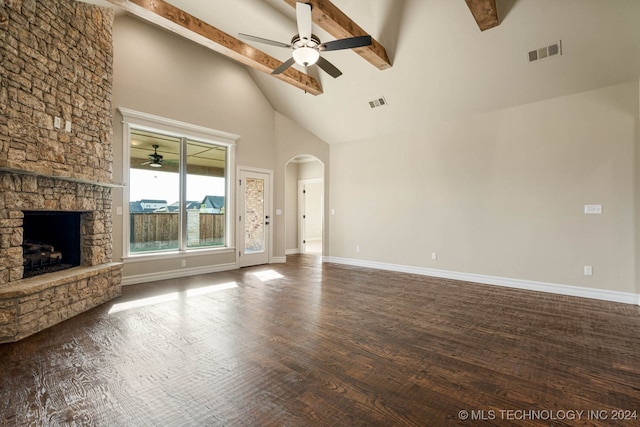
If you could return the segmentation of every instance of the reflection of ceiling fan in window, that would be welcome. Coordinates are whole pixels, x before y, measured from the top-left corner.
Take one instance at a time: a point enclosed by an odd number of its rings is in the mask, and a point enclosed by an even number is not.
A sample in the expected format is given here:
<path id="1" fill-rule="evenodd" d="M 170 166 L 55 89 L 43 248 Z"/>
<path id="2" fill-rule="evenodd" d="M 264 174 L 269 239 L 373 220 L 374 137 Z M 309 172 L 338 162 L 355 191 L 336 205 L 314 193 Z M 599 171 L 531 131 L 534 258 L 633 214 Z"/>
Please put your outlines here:
<path id="1" fill-rule="evenodd" d="M 149 160 L 145 162 L 141 163 L 141 165 L 148 165 L 152 167 L 158 168 L 162 166 L 163 156 L 157 153 L 157 149 L 159 148 L 159 145 L 155 144 L 151 146 L 154 148 L 154 153 L 148 155 Z"/>
<path id="2" fill-rule="evenodd" d="M 154 153 L 147 155 L 149 160 L 140 164 L 141 165 L 147 165 L 151 167 L 158 168 L 162 167 L 163 164 L 174 163 L 176 162 L 173 160 L 164 161 L 163 156 L 157 152 L 159 145 L 153 144 Z"/>

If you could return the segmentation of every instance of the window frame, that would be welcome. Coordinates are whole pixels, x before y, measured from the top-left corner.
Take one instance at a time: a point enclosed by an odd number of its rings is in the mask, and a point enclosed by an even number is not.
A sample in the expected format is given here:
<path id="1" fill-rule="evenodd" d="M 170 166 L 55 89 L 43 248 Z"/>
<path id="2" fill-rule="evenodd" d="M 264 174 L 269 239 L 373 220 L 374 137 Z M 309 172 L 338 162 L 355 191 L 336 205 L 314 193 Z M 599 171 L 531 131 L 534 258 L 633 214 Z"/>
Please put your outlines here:
<path id="1" fill-rule="evenodd" d="M 118 110 L 123 118 L 123 141 L 122 170 L 124 181 L 122 212 L 123 216 L 122 227 L 123 238 L 122 242 L 123 258 L 165 259 L 178 256 L 183 257 L 189 254 L 197 254 L 235 252 L 235 222 L 231 219 L 235 218 L 235 171 L 236 167 L 235 154 L 235 148 L 239 135 L 187 123 L 150 114 L 119 107 Z M 130 199 L 130 157 L 131 133 L 132 129 L 155 132 L 183 139 L 225 146 L 227 148 L 225 178 L 225 242 L 223 246 L 196 248 L 189 248 L 180 241 L 178 250 L 163 250 L 144 252 L 131 252 L 129 243 L 130 237 L 129 205 Z M 181 200 L 184 195 L 181 188 Z M 181 162 L 186 160 L 181 156 Z"/>

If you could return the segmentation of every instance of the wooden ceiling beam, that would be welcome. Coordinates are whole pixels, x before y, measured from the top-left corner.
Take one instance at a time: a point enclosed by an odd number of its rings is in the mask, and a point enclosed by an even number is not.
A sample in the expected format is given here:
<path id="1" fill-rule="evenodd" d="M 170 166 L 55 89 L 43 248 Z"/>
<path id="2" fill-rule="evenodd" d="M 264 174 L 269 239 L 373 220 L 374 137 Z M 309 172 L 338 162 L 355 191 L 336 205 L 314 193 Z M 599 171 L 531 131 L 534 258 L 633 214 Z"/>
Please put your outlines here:
<path id="1" fill-rule="evenodd" d="M 253 47 L 182 10 L 162 0 L 107 0 L 111 3 L 147 21 L 158 25 L 252 68 L 268 74 L 281 65 L 281 61 Z M 314 95 L 323 94 L 322 89 L 317 81 L 312 77 L 292 67 L 274 77 Z"/>
<path id="2" fill-rule="evenodd" d="M 481 31 L 484 31 L 499 25 L 498 10 L 497 12 L 496 0 L 465 0 L 469 8 Z"/>
<path id="3" fill-rule="evenodd" d="M 314 23 L 337 39 L 368 35 L 364 30 L 329 0 L 305 0 L 304 2 L 312 5 L 312 19 Z M 381 70 L 389 69 L 392 65 L 385 49 L 378 41 L 372 39 L 372 45 L 353 49 L 353 51 Z M 297 0 L 284 0 L 286 3 L 295 8 Z"/>

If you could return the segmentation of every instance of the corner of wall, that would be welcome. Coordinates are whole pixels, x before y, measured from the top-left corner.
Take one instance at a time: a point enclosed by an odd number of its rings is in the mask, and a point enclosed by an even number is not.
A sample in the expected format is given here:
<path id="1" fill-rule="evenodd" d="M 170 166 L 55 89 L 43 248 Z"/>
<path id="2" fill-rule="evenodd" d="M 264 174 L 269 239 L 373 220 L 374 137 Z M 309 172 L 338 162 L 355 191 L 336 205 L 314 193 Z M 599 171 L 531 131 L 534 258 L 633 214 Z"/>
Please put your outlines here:
<path id="1" fill-rule="evenodd" d="M 635 180 L 634 184 L 635 188 L 634 194 L 635 200 L 635 216 L 634 220 L 635 230 L 635 285 L 636 293 L 638 296 L 638 305 L 640 305 L 640 78 L 639 78 L 636 86 L 637 92 L 636 115 L 636 127 L 635 134 L 634 157 L 635 155 L 634 168 Z"/>

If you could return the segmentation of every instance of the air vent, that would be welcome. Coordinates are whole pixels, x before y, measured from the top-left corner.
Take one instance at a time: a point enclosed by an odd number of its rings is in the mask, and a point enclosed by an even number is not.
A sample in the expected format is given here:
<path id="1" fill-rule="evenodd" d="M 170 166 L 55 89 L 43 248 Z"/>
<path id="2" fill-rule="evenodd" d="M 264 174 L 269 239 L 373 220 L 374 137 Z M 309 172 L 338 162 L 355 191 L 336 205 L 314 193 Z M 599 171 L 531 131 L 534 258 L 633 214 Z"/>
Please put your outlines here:
<path id="1" fill-rule="evenodd" d="M 531 62 L 551 57 L 558 56 L 562 55 L 562 44 L 561 40 L 547 46 L 533 50 L 528 52 L 529 62 Z"/>
<path id="2" fill-rule="evenodd" d="M 370 108 L 376 108 L 388 105 L 386 99 L 383 97 L 382 97 L 369 101 Z"/>

